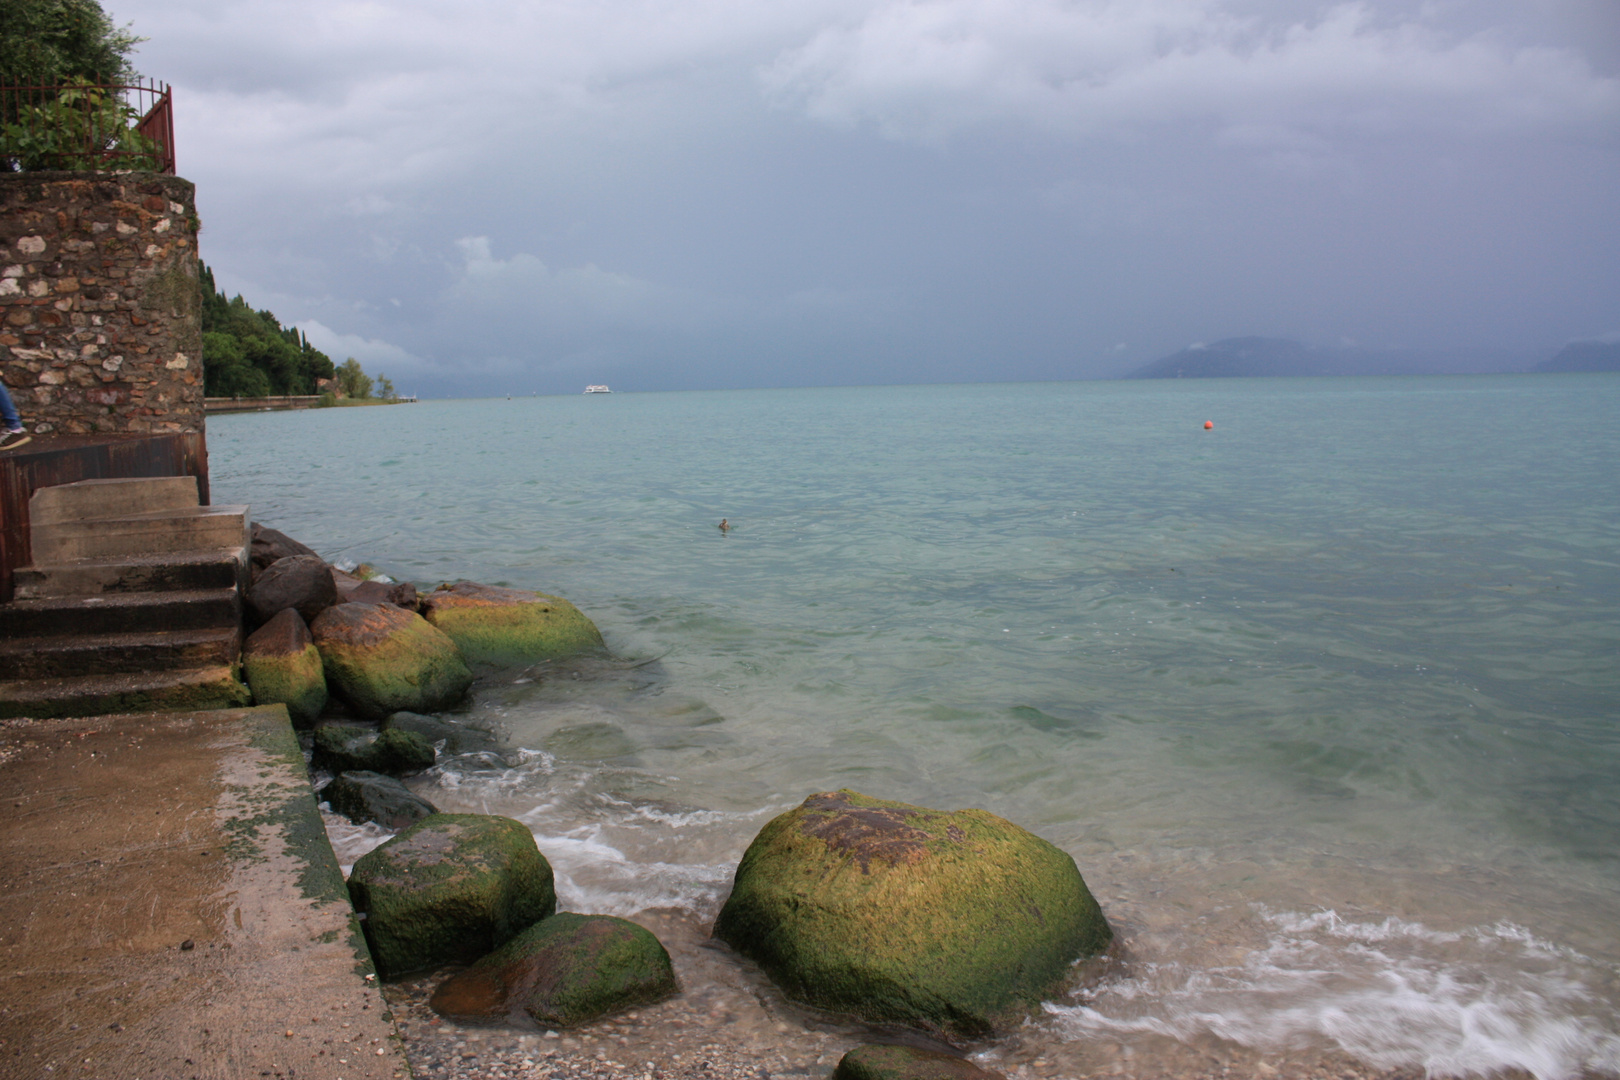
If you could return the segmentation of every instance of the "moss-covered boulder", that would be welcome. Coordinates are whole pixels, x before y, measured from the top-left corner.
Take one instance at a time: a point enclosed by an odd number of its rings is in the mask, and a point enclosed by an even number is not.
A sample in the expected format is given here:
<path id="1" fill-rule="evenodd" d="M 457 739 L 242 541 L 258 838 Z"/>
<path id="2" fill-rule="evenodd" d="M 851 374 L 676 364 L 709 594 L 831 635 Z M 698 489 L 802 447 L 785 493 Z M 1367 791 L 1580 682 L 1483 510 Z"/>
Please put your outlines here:
<path id="1" fill-rule="evenodd" d="M 388 715 L 382 722 L 383 729 L 409 731 L 419 734 L 428 742 L 440 748 L 445 754 L 452 755 L 499 751 L 500 745 L 494 735 L 486 730 L 407 711 L 401 711 Z"/>
<path id="2" fill-rule="evenodd" d="M 379 972 L 389 978 L 453 962 L 469 962 L 489 953 L 556 910 L 553 873 L 527 828 L 513 819 L 485 815 L 434 814 L 403 831 L 357 861 L 348 883 L 354 910 L 364 915 L 363 929 Z"/>
<path id="3" fill-rule="evenodd" d="M 814 1006 L 880 1023 L 899 1023 L 948 1037 L 983 1037 L 1036 1003 L 1062 980 L 1074 959 L 1105 949 L 1113 934 L 1068 853 L 982 809 L 941 812 L 844 791 L 812 795 L 799 807 L 769 822 L 751 844 L 736 871 L 733 891 L 718 917 L 714 932 L 739 952 L 755 960 L 787 994 Z"/>
<path id="4" fill-rule="evenodd" d="M 941 1052 L 900 1045 L 867 1044 L 857 1047 L 845 1054 L 832 1074 L 832 1080 L 1002 1080 L 1001 1074 L 986 1070 L 965 1059 Z"/>
<path id="5" fill-rule="evenodd" d="M 596 626 L 569 601 L 542 593 L 463 582 L 443 585 L 422 597 L 420 605 L 423 617 L 454 640 L 470 663 L 517 666 L 603 647 L 603 640 Z"/>
<path id="6" fill-rule="evenodd" d="M 329 697 L 322 660 L 307 626 L 297 610 L 289 607 L 281 611 L 247 639 L 243 648 L 243 672 L 256 704 L 285 704 L 295 728 L 306 729 L 314 725 Z"/>
<path id="7" fill-rule="evenodd" d="M 329 724 L 315 730 L 312 751 L 312 764 L 336 774 L 351 771 L 363 771 L 399 776 L 421 772 L 432 767 L 436 759 L 435 749 L 419 734 L 404 730 L 377 731 L 370 728 L 337 724 Z"/>
<path id="8" fill-rule="evenodd" d="M 329 804 L 333 812 L 341 814 L 356 824 L 374 822 L 388 829 L 403 829 L 438 812 L 433 804 L 412 792 L 393 777 L 370 771 L 348 771 L 340 774 L 317 793 L 317 800 Z"/>
<path id="9" fill-rule="evenodd" d="M 428 1004 L 441 1015 L 467 1021 L 521 1020 L 524 1013 L 537 1024 L 553 1027 L 571 1027 L 670 996 L 679 991 L 668 952 L 651 932 L 626 920 L 608 916 L 559 913 L 536 924 L 504 946 L 439 986 Z"/>
<path id="10" fill-rule="evenodd" d="M 329 687 L 361 716 L 377 720 L 399 710 L 433 711 L 452 705 L 464 695 L 473 677 L 455 643 L 417 614 L 388 604 L 345 603 L 326 608 L 310 626 L 321 655 Z"/>

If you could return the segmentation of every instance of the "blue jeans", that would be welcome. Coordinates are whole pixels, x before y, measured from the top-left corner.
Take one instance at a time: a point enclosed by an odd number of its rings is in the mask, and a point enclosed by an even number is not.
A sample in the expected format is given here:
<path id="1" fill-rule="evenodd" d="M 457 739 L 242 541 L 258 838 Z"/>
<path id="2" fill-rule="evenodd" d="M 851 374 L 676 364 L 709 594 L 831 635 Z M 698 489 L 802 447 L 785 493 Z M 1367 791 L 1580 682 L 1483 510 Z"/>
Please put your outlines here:
<path id="1" fill-rule="evenodd" d="M 0 382 L 0 428 L 7 430 L 17 430 L 22 427 L 21 420 L 15 408 L 8 392 L 4 384 Z"/>

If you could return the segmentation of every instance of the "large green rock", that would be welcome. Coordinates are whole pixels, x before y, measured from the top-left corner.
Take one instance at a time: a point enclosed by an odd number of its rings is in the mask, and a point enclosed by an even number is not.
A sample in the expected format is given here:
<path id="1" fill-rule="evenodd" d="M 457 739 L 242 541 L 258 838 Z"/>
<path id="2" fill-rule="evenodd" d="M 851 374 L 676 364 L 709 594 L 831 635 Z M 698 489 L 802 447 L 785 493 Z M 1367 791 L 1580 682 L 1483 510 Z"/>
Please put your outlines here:
<path id="1" fill-rule="evenodd" d="M 354 909 L 363 915 L 365 935 L 380 973 L 389 978 L 454 962 L 468 962 L 485 955 L 556 910 L 553 874 L 526 827 L 513 819 L 484 815 L 434 814 L 403 831 L 357 861 L 348 882 Z"/>
<path id="2" fill-rule="evenodd" d="M 524 1013 L 542 1026 L 571 1027 L 667 997 L 679 991 L 668 953 L 653 934 L 635 923 L 609 916 L 560 913 L 539 922 L 495 952 L 440 985 L 428 1003 L 438 1014 L 461 1020 L 477 1022 L 516 1020 Z"/>
<path id="3" fill-rule="evenodd" d="M 446 584 L 420 598 L 423 617 L 454 640 L 470 663 L 521 667 L 545 659 L 605 647 L 597 627 L 569 601 L 542 593 L 463 582 Z"/>
<path id="4" fill-rule="evenodd" d="M 402 730 L 376 731 L 368 728 L 345 725 L 329 724 L 314 731 L 311 764 L 337 774 L 350 771 L 362 771 L 401 776 L 425 771 L 434 765 L 437 756 L 433 747 L 418 733 Z"/>
<path id="5" fill-rule="evenodd" d="M 330 687 L 361 716 L 377 720 L 399 710 L 434 711 L 458 702 L 474 679 L 454 642 L 415 613 L 387 604 L 346 603 L 329 607 L 316 618 L 311 628 Z"/>
<path id="6" fill-rule="evenodd" d="M 746 851 L 713 932 L 755 962 L 789 995 L 817 1007 L 881 1023 L 899 1023 L 948 1037 L 983 1037 L 1032 1006 L 1061 982 L 1075 959 L 1105 949 L 1113 934 L 1068 853 L 982 809 L 941 812 L 844 791 L 816 795 L 767 824 Z"/>
<path id="7" fill-rule="evenodd" d="M 307 626 L 295 607 L 282 610 L 246 640 L 243 649 L 243 672 L 257 705 L 284 703 L 295 728 L 309 728 L 316 722 L 329 697 L 322 660 Z"/>
<path id="8" fill-rule="evenodd" d="M 832 1074 L 832 1080 L 1002 1080 L 1001 1074 L 986 1070 L 965 1059 L 940 1052 L 902 1045 L 866 1044 L 855 1048 L 845 1054 Z"/>

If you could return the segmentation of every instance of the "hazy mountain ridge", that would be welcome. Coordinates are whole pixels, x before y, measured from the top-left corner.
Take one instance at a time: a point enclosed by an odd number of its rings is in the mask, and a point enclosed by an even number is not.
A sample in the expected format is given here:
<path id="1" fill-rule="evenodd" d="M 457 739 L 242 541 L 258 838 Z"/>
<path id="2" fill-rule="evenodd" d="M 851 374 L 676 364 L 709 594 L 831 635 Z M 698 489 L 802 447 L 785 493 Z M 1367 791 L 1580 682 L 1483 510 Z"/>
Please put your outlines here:
<path id="1" fill-rule="evenodd" d="M 1452 374 L 1487 374 L 1538 371 L 1620 371 L 1620 343 L 1578 342 L 1568 345 L 1555 356 L 1538 364 L 1530 356 L 1501 349 L 1373 349 L 1351 346 L 1313 346 L 1289 339 L 1248 336 L 1195 344 L 1124 374 L 1123 379 Z"/>
<path id="2" fill-rule="evenodd" d="M 1534 369 L 1539 372 L 1575 372 L 1620 371 L 1620 342 L 1585 341 L 1571 343 L 1551 358 L 1537 365 Z"/>

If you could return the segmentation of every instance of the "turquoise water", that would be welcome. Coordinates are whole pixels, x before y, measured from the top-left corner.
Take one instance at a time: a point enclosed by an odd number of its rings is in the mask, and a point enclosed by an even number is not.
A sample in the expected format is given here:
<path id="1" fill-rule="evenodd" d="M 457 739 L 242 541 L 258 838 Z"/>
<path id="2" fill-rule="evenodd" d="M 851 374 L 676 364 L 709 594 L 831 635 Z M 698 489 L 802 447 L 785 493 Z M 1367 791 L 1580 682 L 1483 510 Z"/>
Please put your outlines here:
<path id="1" fill-rule="evenodd" d="M 214 502 L 251 502 L 256 517 L 336 559 L 356 559 L 425 586 L 461 577 L 565 594 L 597 621 L 616 659 L 540 669 L 482 685 L 465 715 L 529 752 L 502 763 L 451 762 L 431 779 L 435 802 L 522 817 L 557 866 L 569 906 L 624 914 L 673 907 L 697 924 L 713 917 L 739 853 L 766 819 L 813 792 L 841 787 L 938 807 L 983 806 L 1070 850 L 1124 939 L 1121 964 L 1084 993 L 1054 1001 L 1027 1039 L 1045 1061 L 1104 1042 L 1140 1049 L 1231 1043 L 1266 1053 L 1323 1047 L 1378 1065 L 1463 1075 L 1516 1067 L 1544 1078 L 1620 1073 L 1620 455 L 1620 377 L 1573 375 L 942 386 L 499 399 L 215 418 L 208 425 Z"/>

